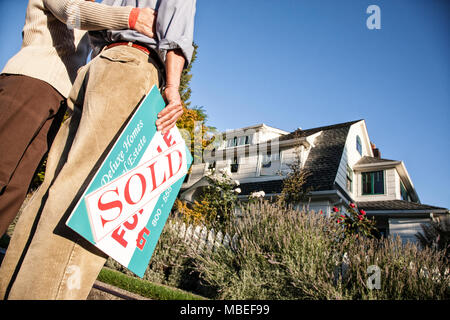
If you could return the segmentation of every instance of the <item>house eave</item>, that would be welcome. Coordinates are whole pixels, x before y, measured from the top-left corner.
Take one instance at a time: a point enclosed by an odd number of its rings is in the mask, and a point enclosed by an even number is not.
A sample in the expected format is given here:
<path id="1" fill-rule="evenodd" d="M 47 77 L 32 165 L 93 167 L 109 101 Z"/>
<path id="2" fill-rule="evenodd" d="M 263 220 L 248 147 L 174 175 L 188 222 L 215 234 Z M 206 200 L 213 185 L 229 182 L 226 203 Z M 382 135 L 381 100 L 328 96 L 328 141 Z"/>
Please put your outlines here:
<path id="1" fill-rule="evenodd" d="M 204 155 L 204 160 L 206 161 L 210 160 L 225 159 L 235 154 L 238 155 L 246 155 L 257 154 L 261 152 L 266 152 L 272 150 L 272 148 L 279 149 L 284 148 L 295 145 L 302 145 L 306 148 L 310 148 L 310 143 L 304 138 L 298 138 L 294 139 L 279 141 L 278 139 L 274 139 L 266 141 L 251 145 L 246 145 L 230 147 L 209 152 Z"/>
<path id="2" fill-rule="evenodd" d="M 402 163 L 401 161 L 384 161 L 386 162 L 382 162 L 365 164 L 354 165 L 353 167 L 353 171 L 359 171 L 361 172 L 368 171 L 376 169 L 384 169 L 393 168 Z"/>

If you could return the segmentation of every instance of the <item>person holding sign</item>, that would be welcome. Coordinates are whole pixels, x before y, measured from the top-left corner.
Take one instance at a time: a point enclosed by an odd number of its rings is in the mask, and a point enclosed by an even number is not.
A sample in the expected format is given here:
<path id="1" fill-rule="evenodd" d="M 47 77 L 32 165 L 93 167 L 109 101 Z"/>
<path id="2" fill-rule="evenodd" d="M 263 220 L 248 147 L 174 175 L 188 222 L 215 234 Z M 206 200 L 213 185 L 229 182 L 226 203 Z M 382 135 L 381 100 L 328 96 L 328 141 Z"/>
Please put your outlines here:
<path id="1" fill-rule="evenodd" d="M 182 71 L 191 61 L 193 50 L 193 35 L 196 0 L 106 0 L 101 3 L 116 6 L 138 6 L 157 10 L 155 39 L 132 30 L 110 30 L 90 32 L 90 39 L 93 46 L 94 58 L 85 66 L 80 69 L 68 99 L 68 106 L 73 112 L 69 121 L 64 122 L 50 150 L 43 184 L 24 210 L 15 230 L 7 253 L 0 269 L 0 297 L 11 299 L 86 299 L 107 257 L 90 243 L 65 225 L 67 219 L 92 175 L 138 104 L 154 85 L 162 87 L 168 105 L 160 112 L 156 125 L 159 131 L 170 141 L 167 133 L 182 113 L 179 85 Z"/>
<path id="2" fill-rule="evenodd" d="M 86 30 L 114 29 L 119 30 L 132 28 L 150 37 L 154 37 L 154 21 L 155 11 L 149 8 L 115 7 L 84 0 L 31 0 L 28 5 L 23 35 L 22 49 L 7 62 L 0 76 L 0 238 L 4 234 L 16 215 L 25 198 L 34 174 L 44 156 L 50 147 L 63 118 L 66 107 L 65 102 L 80 67 L 85 64 L 89 53 L 89 44 Z"/>

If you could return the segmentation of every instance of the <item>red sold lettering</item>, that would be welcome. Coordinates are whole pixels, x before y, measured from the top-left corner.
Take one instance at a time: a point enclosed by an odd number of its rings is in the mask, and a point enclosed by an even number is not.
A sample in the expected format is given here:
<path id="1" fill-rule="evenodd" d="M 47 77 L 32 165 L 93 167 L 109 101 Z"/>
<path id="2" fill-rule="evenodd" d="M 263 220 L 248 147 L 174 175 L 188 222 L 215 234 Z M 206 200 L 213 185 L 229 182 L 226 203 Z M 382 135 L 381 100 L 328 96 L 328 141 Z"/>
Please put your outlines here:
<path id="1" fill-rule="evenodd" d="M 152 191 L 153 191 L 160 186 L 166 181 L 166 172 L 164 172 L 164 177 L 162 182 L 158 185 L 156 181 L 155 169 L 154 167 L 156 163 L 156 161 L 149 166 L 151 173 L 151 177 L 153 186 Z"/>
<path id="2" fill-rule="evenodd" d="M 168 131 L 163 135 L 163 139 L 168 147 L 170 147 L 174 145 L 175 145 L 176 142 L 174 140 L 172 143 L 172 136 L 171 136 L 169 131 Z"/>
<path id="3" fill-rule="evenodd" d="M 167 155 L 166 156 L 168 160 L 169 166 L 169 179 L 179 172 L 182 166 L 182 161 L 180 161 L 180 164 L 176 172 L 174 173 L 173 174 L 172 161 L 172 154 L 173 152 L 177 152 L 179 155 L 180 159 L 182 159 L 182 153 L 178 150 L 174 150 L 174 151 L 170 153 Z"/>
<path id="4" fill-rule="evenodd" d="M 143 197 L 145 193 L 146 189 L 146 182 L 145 178 L 142 174 L 138 173 L 133 175 L 128 179 L 128 180 L 125 186 L 124 193 L 125 200 L 131 205 L 137 204 Z M 141 184 L 141 195 L 138 201 L 134 202 L 131 198 L 130 192 L 129 191 L 130 183 L 131 179 L 135 176 L 138 176 L 140 180 Z"/>
<path id="5" fill-rule="evenodd" d="M 118 187 L 115 187 L 117 188 L 113 190 L 109 190 L 105 192 L 99 197 L 98 204 L 98 208 L 102 211 L 106 211 L 114 208 L 118 208 L 119 210 L 119 214 L 113 219 L 107 220 L 102 217 L 104 216 L 101 216 L 102 223 L 103 227 L 106 223 L 113 221 L 119 217 L 122 211 L 123 206 L 121 202 L 119 201 L 113 201 L 108 203 L 104 203 L 101 201 L 103 196 L 107 193 L 109 192 L 113 192 L 119 195 Z"/>

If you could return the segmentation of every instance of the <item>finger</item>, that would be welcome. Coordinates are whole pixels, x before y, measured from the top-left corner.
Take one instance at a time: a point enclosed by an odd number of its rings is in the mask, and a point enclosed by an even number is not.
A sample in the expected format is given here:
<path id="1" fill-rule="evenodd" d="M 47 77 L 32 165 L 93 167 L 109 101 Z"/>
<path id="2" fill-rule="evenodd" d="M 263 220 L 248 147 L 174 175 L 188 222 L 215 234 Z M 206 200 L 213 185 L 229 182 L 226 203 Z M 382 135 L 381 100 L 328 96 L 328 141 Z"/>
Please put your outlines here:
<path id="1" fill-rule="evenodd" d="M 167 132 L 171 130 L 172 128 L 176 126 L 177 120 L 173 121 L 165 127 L 164 128 L 159 131 L 161 131 L 163 135 Z"/>
<path id="2" fill-rule="evenodd" d="M 183 110 L 173 110 L 173 111 L 161 118 L 156 121 L 156 125 L 159 127 L 164 126 L 165 123 L 171 119 L 178 113 L 183 113 Z"/>
<path id="3" fill-rule="evenodd" d="M 161 118 L 175 109 L 182 109 L 182 107 L 181 103 L 169 103 L 165 108 L 158 113 L 158 117 Z"/>
<path id="4" fill-rule="evenodd" d="M 159 130 L 163 132 L 164 133 L 174 127 L 176 123 L 183 113 L 181 110 L 180 112 L 178 112 L 174 115 L 168 120 L 164 122 L 161 126 Z"/>

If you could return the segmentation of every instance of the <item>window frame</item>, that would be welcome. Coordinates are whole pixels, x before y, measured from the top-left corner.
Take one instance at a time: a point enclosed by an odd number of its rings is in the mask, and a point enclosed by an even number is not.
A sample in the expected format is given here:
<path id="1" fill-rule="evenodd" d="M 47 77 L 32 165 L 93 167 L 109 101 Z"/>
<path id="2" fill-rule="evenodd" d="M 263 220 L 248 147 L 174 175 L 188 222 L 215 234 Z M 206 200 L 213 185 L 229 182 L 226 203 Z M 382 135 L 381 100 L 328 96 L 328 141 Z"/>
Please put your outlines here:
<path id="1" fill-rule="evenodd" d="M 233 173 L 237 173 L 239 170 L 239 161 L 237 157 L 234 157 L 231 163 L 230 164 L 230 172 Z"/>
<path id="2" fill-rule="evenodd" d="M 373 171 L 361 172 L 361 186 L 362 186 L 361 190 L 361 194 L 364 195 L 385 195 L 386 193 L 386 187 L 385 180 L 386 182 L 385 175 L 385 170 L 376 170 L 378 171 Z M 375 193 L 375 174 L 381 172 L 382 172 L 383 186 L 383 192 L 381 193 Z M 371 180 L 371 192 L 366 194 L 365 189 L 365 181 L 364 177 L 370 174 Z"/>
<path id="3" fill-rule="evenodd" d="M 349 165 L 347 164 L 346 178 L 347 186 L 346 184 L 347 189 L 349 192 L 353 192 L 353 185 L 354 175 L 353 171 Z M 350 182 L 350 188 L 347 187 L 349 187 L 348 183 Z"/>
<path id="4" fill-rule="evenodd" d="M 362 156 L 362 144 L 361 139 L 358 134 L 356 137 L 356 149 L 361 156 Z"/>
<path id="5" fill-rule="evenodd" d="M 409 201 L 410 197 L 408 192 L 402 181 L 400 179 L 400 194 L 401 200 Z M 405 194 L 406 198 L 405 200 L 404 196 Z"/>

